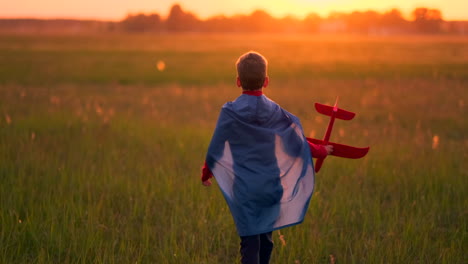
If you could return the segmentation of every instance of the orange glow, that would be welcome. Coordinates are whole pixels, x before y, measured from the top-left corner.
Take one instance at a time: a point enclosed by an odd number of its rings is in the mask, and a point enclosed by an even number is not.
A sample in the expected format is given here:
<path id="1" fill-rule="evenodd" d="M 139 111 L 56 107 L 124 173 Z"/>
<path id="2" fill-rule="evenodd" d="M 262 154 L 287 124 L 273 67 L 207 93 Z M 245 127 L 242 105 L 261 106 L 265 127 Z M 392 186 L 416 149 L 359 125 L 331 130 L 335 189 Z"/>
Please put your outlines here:
<path id="1" fill-rule="evenodd" d="M 405 16 L 409 15 L 414 8 L 423 6 L 441 10 L 444 18 L 448 20 L 468 20 L 468 1 L 452 0 L 391 0 L 385 1 L 363 0 L 238 0 L 215 1 L 211 0 L 162 0 L 158 1 L 150 0 L 120 1 L 105 0 L 99 1 L 87 0 L 77 1 L 45 0 L 40 1 L 32 0 L 16 0 L 14 1 L 4 1 L 0 10 L 0 17 L 77 18 L 88 18 L 114 20 L 120 20 L 130 13 L 142 12 L 147 13 L 157 13 L 164 17 L 168 14 L 171 6 L 176 3 L 180 4 L 184 9 L 195 14 L 202 19 L 221 14 L 229 16 L 237 14 L 249 14 L 256 9 L 261 9 L 277 17 L 282 17 L 286 15 L 292 15 L 302 18 L 311 13 L 316 13 L 322 16 L 326 16 L 333 11 L 342 12 L 361 11 L 370 9 L 381 12 L 396 8 L 400 9 Z"/>
<path id="2" fill-rule="evenodd" d="M 10 116 L 7 114 L 5 114 L 5 120 L 8 125 L 11 124 L 12 121 Z"/>
<path id="3" fill-rule="evenodd" d="M 160 61 L 157 62 L 156 66 L 159 72 L 160 71 L 164 71 L 166 67 L 166 66 L 165 62 L 160 60 Z"/>
<path id="4" fill-rule="evenodd" d="M 432 144 L 432 149 L 437 149 L 439 145 L 439 137 L 438 135 L 434 135 L 433 137 Z"/>

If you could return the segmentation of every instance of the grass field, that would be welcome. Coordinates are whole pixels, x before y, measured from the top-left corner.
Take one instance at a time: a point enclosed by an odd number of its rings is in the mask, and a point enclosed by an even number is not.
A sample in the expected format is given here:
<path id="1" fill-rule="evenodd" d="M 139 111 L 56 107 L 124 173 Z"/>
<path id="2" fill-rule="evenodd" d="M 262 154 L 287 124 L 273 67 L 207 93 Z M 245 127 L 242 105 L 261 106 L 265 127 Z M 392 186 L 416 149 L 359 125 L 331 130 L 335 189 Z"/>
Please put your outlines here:
<path id="1" fill-rule="evenodd" d="M 259 51 L 269 59 L 271 84 L 264 93 L 300 118 L 307 136 L 323 137 L 327 121 L 314 111 L 313 102 L 332 103 L 339 95 L 341 107 L 358 113 L 355 119 L 349 122 L 337 121 L 332 137 L 335 141 L 356 146 L 371 146 L 370 153 L 362 160 L 328 158 L 316 179 L 316 188 L 304 223 L 274 233 L 275 248 L 271 263 L 468 263 L 468 158 L 468 92 L 468 39 L 456 37 L 407 36 L 403 37 L 204 35 L 118 35 L 56 36 L 0 35 L 0 263 L 238 263 L 238 238 L 229 211 L 217 186 L 204 189 L 199 180 L 200 171 L 219 110 L 224 102 L 235 99 L 241 91 L 235 86 L 235 61 L 239 55 L 251 49 Z"/>

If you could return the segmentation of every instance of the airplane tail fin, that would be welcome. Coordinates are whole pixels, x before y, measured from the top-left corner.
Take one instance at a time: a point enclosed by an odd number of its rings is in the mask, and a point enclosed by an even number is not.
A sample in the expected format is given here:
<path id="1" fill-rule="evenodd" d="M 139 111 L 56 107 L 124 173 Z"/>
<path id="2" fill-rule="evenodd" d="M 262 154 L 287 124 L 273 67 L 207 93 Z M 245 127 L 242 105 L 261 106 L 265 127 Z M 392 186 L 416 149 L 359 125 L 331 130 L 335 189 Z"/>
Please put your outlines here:
<path id="1" fill-rule="evenodd" d="M 334 107 L 318 103 L 315 103 L 315 107 L 317 111 L 318 112 L 324 115 L 330 116 L 334 115 L 333 114 L 336 108 L 335 116 L 336 118 L 344 120 L 350 120 L 354 118 L 355 114 L 355 113 L 343 109 L 337 108 L 339 107 Z"/>

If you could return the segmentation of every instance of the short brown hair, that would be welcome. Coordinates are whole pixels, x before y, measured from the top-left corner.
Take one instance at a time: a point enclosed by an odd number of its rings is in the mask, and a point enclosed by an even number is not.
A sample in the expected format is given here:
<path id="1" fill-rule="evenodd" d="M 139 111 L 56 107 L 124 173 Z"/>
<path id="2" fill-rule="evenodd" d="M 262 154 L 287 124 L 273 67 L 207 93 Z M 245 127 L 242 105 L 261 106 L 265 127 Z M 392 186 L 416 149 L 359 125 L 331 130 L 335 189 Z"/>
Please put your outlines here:
<path id="1" fill-rule="evenodd" d="M 260 54 L 258 52 L 250 51 L 240 56 L 236 63 L 237 72 L 240 80 L 241 85 L 244 90 L 257 90 L 263 87 L 264 82 L 267 75 L 267 60 Z"/>

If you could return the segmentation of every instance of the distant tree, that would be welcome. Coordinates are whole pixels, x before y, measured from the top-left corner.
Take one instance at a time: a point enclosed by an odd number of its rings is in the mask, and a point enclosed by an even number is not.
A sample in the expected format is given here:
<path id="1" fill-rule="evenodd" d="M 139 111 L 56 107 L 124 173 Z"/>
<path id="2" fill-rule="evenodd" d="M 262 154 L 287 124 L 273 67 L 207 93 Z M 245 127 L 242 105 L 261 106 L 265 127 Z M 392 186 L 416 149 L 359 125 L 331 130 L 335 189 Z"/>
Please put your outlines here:
<path id="1" fill-rule="evenodd" d="M 380 14 L 374 11 L 367 11 L 363 12 L 355 11 L 348 15 L 346 21 L 347 21 L 348 29 L 353 32 L 362 33 L 368 33 L 373 29 L 377 27 L 380 19 Z"/>
<path id="2" fill-rule="evenodd" d="M 348 15 L 346 13 L 333 11 L 332 13 L 331 11 L 327 19 L 327 20 L 334 21 L 345 21 L 347 19 Z"/>
<path id="3" fill-rule="evenodd" d="M 284 17 L 280 19 L 275 19 L 275 23 L 274 27 L 275 28 L 270 31 L 275 32 L 292 33 L 303 32 L 304 30 L 304 25 L 303 21 L 302 21 L 297 18 L 293 16 L 289 15 Z"/>
<path id="4" fill-rule="evenodd" d="M 276 23 L 275 19 L 269 14 L 266 12 L 262 10 L 256 10 L 248 17 L 247 18 L 247 23 L 246 28 L 247 26 L 248 31 L 255 32 L 269 32 L 277 30 Z"/>
<path id="5" fill-rule="evenodd" d="M 168 17 L 166 21 L 166 24 L 168 31 L 176 32 L 187 31 L 192 31 L 199 30 L 201 22 L 196 16 L 188 12 L 184 12 L 179 4 L 174 4 L 171 9 Z"/>
<path id="6" fill-rule="evenodd" d="M 380 20 L 380 28 L 382 32 L 387 33 L 396 33 L 407 32 L 408 30 L 408 21 L 403 18 L 401 13 L 400 10 L 396 9 L 390 9 L 392 10 L 386 12 L 381 15 Z"/>
<path id="7" fill-rule="evenodd" d="M 314 33 L 318 32 L 321 21 L 322 23 L 322 18 L 318 15 L 315 13 L 310 13 L 304 18 L 303 23 L 304 31 L 310 33 Z"/>
<path id="8" fill-rule="evenodd" d="M 420 8 L 416 8 L 412 13 L 414 20 L 414 24 L 416 28 L 419 32 L 426 33 L 436 33 L 441 31 L 441 25 L 443 21 L 441 11 L 436 9 L 430 9 L 422 7 Z"/>
<path id="9" fill-rule="evenodd" d="M 226 17 L 223 15 L 219 16 L 217 16 L 209 18 L 202 23 L 202 29 L 203 31 L 212 32 L 234 32 L 233 24 L 230 19 Z"/>
<path id="10" fill-rule="evenodd" d="M 250 22 L 247 15 L 236 15 L 230 18 L 229 19 L 229 28 L 234 32 L 251 32 L 252 30 L 249 24 Z"/>
<path id="11" fill-rule="evenodd" d="M 340 33 L 347 32 L 347 20 L 348 16 L 346 13 L 338 12 L 331 12 L 328 17 L 321 22 L 319 26 L 319 31 L 323 33 Z"/>
<path id="12" fill-rule="evenodd" d="M 153 32 L 161 30 L 161 26 L 162 24 L 160 16 L 158 14 L 154 14 L 146 15 L 141 13 L 139 14 L 131 15 L 130 13 L 127 17 L 120 22 L 122 30 L 129 32 Z"/>

